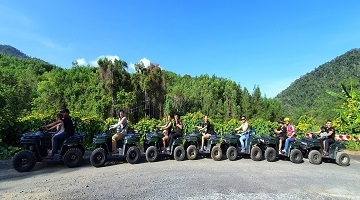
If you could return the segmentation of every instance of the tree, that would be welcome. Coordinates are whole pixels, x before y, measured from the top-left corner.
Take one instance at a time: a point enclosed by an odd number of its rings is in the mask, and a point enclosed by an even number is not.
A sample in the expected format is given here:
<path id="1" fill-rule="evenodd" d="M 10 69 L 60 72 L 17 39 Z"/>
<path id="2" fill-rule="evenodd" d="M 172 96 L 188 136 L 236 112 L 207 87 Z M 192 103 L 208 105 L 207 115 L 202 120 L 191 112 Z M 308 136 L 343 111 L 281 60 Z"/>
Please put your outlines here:
<path id="1" fill-rule="evenodd" d="M 99 59 L 98 61 L 99 69 L 99 79 L 100 77 L 102 87 L 103 87 L 108 95 L 109 95 L 111 99 L 111 103 L 109 111 L 103 116 L 108 116 L 106 117 L 112 116 L 114 117 L 115 112 L 115 108 L 117 93 L 120 89 L 121 88 L 125 88 L 125 89 L 129 88 L 130 78 L 130 74 L 126 71 L 127 67 L 127 63 L 125 61 L 114 59 L 116 60 L 112 61 L 106 58 L 103 59 Z"/>

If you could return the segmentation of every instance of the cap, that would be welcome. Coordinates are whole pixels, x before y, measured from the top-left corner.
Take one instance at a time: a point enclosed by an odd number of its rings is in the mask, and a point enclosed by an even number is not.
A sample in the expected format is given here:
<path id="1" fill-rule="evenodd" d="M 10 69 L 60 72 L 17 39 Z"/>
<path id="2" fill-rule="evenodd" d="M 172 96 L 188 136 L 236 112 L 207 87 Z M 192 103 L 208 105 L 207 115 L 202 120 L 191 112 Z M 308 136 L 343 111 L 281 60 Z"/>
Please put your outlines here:
<path id="1" fill-rule="evenodd" d="M 70 113 L 69 109 L 65 108 L 64 108 L 59 112 L 62 113 Z"/>
<path id="2" fill-rule="evenodd" d="M 284 122 L 285 121 L 282 120 L 278 121 L 278 123 L 284 124 Z"/>
<path id="3" fill-rule="evenodd" d="M 284 121 L 290 121 L 290 118 L 286 117 L 285 116 Z"/>

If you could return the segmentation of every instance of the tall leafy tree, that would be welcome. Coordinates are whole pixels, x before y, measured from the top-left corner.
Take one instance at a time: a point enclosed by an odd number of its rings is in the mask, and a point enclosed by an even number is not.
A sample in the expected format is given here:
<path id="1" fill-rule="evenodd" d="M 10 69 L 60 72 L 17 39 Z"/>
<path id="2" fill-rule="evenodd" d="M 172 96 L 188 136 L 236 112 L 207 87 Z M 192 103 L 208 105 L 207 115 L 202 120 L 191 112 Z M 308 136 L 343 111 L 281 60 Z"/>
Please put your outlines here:
<path id="1" fill-rule="evenodd" d="M 103 88 L 110 97 L 111 99 L 110 109 L 109 110 L 104 116 L 111 117 L 109 116 L 114 116 L 115 112 L 115 108 L 117 93 L 120 89 L 121 88 L 130 88 L 130 76 L 128 72 L 126 71 L 127 67 L 127 63 L 124 61 L 115 59 L 114 61 L 104 58 L 105 59 L 100 59 L 98 60 L 99 70 L 99 77 Z"/>

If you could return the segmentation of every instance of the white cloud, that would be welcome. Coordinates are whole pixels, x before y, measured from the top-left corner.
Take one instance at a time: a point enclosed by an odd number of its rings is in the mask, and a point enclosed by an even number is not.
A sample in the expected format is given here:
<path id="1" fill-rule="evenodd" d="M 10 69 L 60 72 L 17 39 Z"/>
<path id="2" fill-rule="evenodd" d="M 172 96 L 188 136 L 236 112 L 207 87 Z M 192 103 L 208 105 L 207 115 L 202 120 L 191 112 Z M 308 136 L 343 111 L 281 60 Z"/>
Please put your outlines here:
<path id="1" fill-rule="evenodd" d="M 128 72 L 133 73 L 136 71 L 135 66 L 135 64 L 134 63 L 130 63 L 128 66 Z"/>
<path id="2" fill-rule="evenodd" d="M 79 66 L 84 66 L 88 64 L 84 58 L 80 58 L 76 60 L 76 61 Z"/>
<path id="3" fill-rule="evenodd" d="M 151 61 L 146 58 L 141 58 L 143 59 L 140 59 L 139 63 L 143 63 L 144 67 L 149 67 L 151 62 Z"/>
<path id="4" fill-rule="evenodd" d="M 97 61 L 100 59 L 108 58 L 106 59 L 113 61 L 116 59 L 120 61 L 119 56 L 115 55 L 102 55 L 100 56 L 96 59 L 94 60 L 88 61 L 84 58 L 80 58 L 75 61 L 81 66 L 82 65 L 88 65 L 97 67 L 98 65 Z"/>
<path id="5" fill-rule="evenodd" d="M 99 56 L 96 60 L 93 60 L 89 62 L 91 66 L 96 66 L 96 67 L 98 66 L 97 61 L 100 59 L 108 58 L 107 59 L 112 61 L 116 60 L 114 59 L 120 60 L 119 57 L 120 56 L 114 55 L 103 55 Z"/>

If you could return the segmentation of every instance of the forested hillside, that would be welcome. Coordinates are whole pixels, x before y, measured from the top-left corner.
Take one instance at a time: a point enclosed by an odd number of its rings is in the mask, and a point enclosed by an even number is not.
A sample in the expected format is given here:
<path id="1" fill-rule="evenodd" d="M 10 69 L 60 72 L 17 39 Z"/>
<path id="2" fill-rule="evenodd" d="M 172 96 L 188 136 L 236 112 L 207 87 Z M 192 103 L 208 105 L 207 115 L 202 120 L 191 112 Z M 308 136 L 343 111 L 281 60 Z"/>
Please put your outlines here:
<path id="1" fill-rule="evenodd" d="M 79 66 L 75 63 L 71 69 L 64 69 L 34 59 L 21 59 L 14 57 L 0 54 L 0 77 L 1 83 L 0 100 L 3 111 L 14 117 L 23 117 L 32 113 L 47 114 L 53 114 L 63 107 L 67 107 L 82 116 L 95 116 L 102 119 L 113 117 L 116 109 L 125 109 L 132 121 L 136 122 L 145 116 L 158 119 L 164 117 L 164 115 L 178 113 L 183 116 L 187 113 L 200 111 L 211 116 L 215 120 L 221 121 L 236 118 L 243 114 L 249 117 L 257 117 L 273 121 L 282 117 L 279 101 L 262 97 L 260 88 L 256 87 L 250 91 L 242 87 L 233 81 L 215 76 L 202 75 L 198 77 L 191 77 L 187 75 L 183 77 L 175 73 L 163 70 L 156 64 L 151 64 L 149 68 L 137 63 L 135 73 L 128 73 L 126 61 L 117 60 L 113 61 L 105 59 L 98 61 L 99 67 Z"/>
<path id="2" fill-rule="evenodd" d="M 300 116 L 306 114 L 314 117 L 318 123 L 327 119 L 333 119 L 338 115 L 334 108 L 338 108 L 340 103 L 337 98 L 330 95 L 325 91 L 330 90 L 338 93 L 342 93 L 341 84 L 349 87 L 351 80 L 354 81 L 354 89 L 359 89 L 360 71 L 360 49 L 353 49 L 340 56 L 337 57 L 331 61 L 320 66 L 296 80 L 286 89 L 276 96 L 281 102 L 286 113 L 296 119 Z"/>
<path id="3" fill-rule="evenodd" d="M 158 64 L 152 63 L 147 68 L 142 64 L 135 64 L 136 73 L 129 73 L 127 69 L 127 62 L 120 60 L 111 61 L 105 58 L 98 60 L 98 66 L 79 66 L 75 61 L 70 69 L 61 68 L 40 60 L 31 58 L 20 58 L 0 53 L 0 157 L 5 157 L 14 153 L 20 136 L 24 131 L 33 130 L 46 123 L 51 122 L 58 111 L 65 107 L 71 109 L 71 114 L 77 122 L 77 131 L 82 131 L 87 133 L 85 140 L 86 145 L 91 148 L 93 135 L 102 131 L 105 127 L 114 122 L 114 118 L 118 109 L 124 109 L 130 124 L 142 134 L 153 130 L 167 114 L 173 115 L 177 113 L 184 118 L 184 131 L 192 131 L 195 125 L 201 123 L 204 114 L 208 114 L 216 132 L 220 134 L 227 133 L 239 125 L 239 117 L 243 115 L 247 116 L 253 128 L 260 134 L 267 134 L 270 128 L 275 128 L 278 120 L 289 115 L 297 128 L 300 137 L 307 131 L 313 131 L 318 129 L 325 119 L 336 119 L 337 126 L 342 131 L 359 132 L 360 122 L 353 123 L 351 116 L 360 116 L 357 106 L 350 102 L 358 103 L 358 95 L 352 89 L 352 93 L 340 99 L 327 94 L 325 90 L 331 90 L 339 93 L 341 82 L 349 86 L 351 78 L 357 81 L 353 88 L 358 86 L 360 71 L 360 55 L 359 50 L 355 49 L 321 66 L 297 80 L 275 98 L 269 98 L 263 97 L 259 87 L 255 87 L 250 90 L 230 80 L 216 76 L 202 75 L 197 77 L 181 76 L 175 73 L 161 69 Z M 341 108 L 343 112 L 340 117 L 332 108 Z M 354 144 L 354 149 L 360 148 L 358 144 Z M 351 109 L 345 109 L 349 104 Z"/>
<path id="4" fill-rule="evenodd" d="M 0 45 L 0 54 L 2 54 L 15 57 L 20 58 L 30 58 L 30 57 L 23 53 L 19 50 L 9 45 Z"/>

